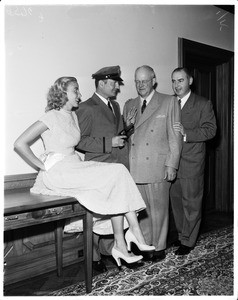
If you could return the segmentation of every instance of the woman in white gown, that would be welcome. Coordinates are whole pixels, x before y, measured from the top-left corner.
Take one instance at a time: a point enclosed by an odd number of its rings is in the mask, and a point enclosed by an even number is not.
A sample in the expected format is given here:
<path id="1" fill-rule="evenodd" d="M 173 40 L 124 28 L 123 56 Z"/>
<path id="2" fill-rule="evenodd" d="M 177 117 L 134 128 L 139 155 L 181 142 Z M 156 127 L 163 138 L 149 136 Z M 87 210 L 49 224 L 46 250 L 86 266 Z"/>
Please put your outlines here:
<path id="1" fill-rule="evenodd" d="M 114 245 L 112 249 L 112 254 L 119 267 L 121 258 L 128 263 L 133 263 L 142 259 L 142 255 L 136 255 L 129 253 L 131 242 L 135 243 L 141 251 L 153 251 L 154 247 L 146 244 L 137 219 L 136 213 L 145 208 L 145 204 L 129 172 L 122 164 L 112 163 L 106 163 L 91 161 L 82 161 L 80 157 L 74 150 L 80 139 L 80 129 L 78 126 L 77 117 L 73 109 L 77 108 L 81 100 L 81 96 L 76 78 L 72 77 L 61 77 L 55 81 L 54 85 L 50 89 L 47 96 L 47 103 L 46 112 L 38 121 L 33 124 L 18 138 L 14 144 L 15 149 L 28 163 L 39 171 L 36 181 L 30 192 L 42 194 L 53 195 L 73 196 L 86 208 L 96 214 L 104 217 L 99 225 L 100 234 L 113 232 L 114 236 Z M 42 138 L 45 150 L 44 154 L 38 159 L 29 146 L 37 139 Z M 124 216 L 129 226 L 124 239 Z M 97 232 L 96 224 L 93 231 Z M 108 220 L 110 220 L 110 226 L 108 226 Z"/>

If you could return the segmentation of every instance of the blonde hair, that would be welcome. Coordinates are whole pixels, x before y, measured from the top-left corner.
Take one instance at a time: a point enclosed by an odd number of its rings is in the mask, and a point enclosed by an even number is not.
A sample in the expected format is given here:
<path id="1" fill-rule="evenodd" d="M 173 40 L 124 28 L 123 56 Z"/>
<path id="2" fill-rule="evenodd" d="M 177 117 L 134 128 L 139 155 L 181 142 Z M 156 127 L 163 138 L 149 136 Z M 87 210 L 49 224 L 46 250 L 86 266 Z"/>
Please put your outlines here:
<path id="1" fill-rule="evenodd" d="M 52 109 L 59 110 L 63 107 L 68 100 L 66 92 L 67 92 L 67 89 L 70 83 L 75 82 L 77 82 L 77 79 L 74 77 L 60 77 L 55 81 L 53 86 L 51 86 L 48 92 L 47 97 L 47 105 L 45 109 L 46 112 L 52 110 Z"/>

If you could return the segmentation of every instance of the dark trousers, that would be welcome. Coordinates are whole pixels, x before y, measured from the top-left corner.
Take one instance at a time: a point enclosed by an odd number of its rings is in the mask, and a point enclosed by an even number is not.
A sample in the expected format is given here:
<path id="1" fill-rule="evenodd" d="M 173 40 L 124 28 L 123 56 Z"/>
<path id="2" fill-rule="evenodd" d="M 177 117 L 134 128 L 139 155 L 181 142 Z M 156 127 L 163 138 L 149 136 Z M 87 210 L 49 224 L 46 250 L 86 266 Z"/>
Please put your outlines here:
<path id="1" fill-rule="evenodd" d="M 104 236 L 93 233 L 93 261 L 99 261 L 101 258 L 101 254 L 106 255 L 111 255 L 111 250 L 113 246 L 114 242 L 114 238 L 113 235 L 106 235 Z"/>
<path id="2" fill-rule="evenodd" d="M 171 185 L 170 194 L 171 206 L 175 222 L 176 227 L 178 232 L 178 237 L 182 244 L 191 247 L 195 245 L 198 235 L 201 222 L 202 208 L 202 203 L 204 184 L 204 176 L 199 176 L 201 177 L 189 179 L 177 178 L 175 182 Z"/>

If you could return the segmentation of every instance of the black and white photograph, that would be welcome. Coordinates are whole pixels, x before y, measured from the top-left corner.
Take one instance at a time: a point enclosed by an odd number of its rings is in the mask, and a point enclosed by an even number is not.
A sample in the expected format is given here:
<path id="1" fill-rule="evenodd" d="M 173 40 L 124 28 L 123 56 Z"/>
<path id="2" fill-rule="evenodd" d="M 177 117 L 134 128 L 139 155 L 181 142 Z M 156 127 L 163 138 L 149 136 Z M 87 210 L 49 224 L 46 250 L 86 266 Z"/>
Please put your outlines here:
<path id="1" fill-rule="evenodd" d="M 238 299 L 236 244 L 237 238 L 237 140 L 236 67 L 235 52 L 237 42 L 235 38 L 237 1 L 115 1 L 57 1 L 1 0 L 0 5 L 1 17 L 1 88 L 3 108 L 1 120 L 2 140 L 2 200 L 3 224 L 2 297 L 11 299 L 18 297 L 90 296 L 94 297 L 115 296 L 138 297 L 143 296 L 159 299 L 167 299 L 173 296 L 182 297 L 199 296 L 203 299 Z"/>

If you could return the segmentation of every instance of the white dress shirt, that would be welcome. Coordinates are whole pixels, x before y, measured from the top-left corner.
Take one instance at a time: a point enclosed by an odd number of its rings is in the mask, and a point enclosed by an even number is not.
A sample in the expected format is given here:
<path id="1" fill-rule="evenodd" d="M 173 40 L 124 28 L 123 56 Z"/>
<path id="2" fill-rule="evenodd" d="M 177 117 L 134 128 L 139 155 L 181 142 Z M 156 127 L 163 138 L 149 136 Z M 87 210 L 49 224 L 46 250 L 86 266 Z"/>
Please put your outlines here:
<path id="1" fill-rule="evenodd" d="M 191 89 L 188 94 L 187 94 L 182 98 L 181 99 L 178 95 L 177 97 L 178 101 L 180 98 L 181 102 L 181 110 L 185 104 L 190 96 L 191 92 Z"/>
<path id="2" fill-rule="evenodd" d="M 149 95 L 147 98 L 142 98 L 140 95 L 141 103 L 141 107 L 143 105 L 143 101 L 146 100 L 146 107 L 148 105 L 154 94 L 155 90 L 153 90 Z"/>

